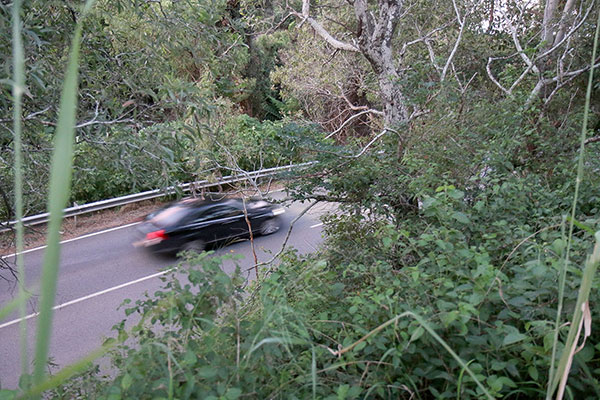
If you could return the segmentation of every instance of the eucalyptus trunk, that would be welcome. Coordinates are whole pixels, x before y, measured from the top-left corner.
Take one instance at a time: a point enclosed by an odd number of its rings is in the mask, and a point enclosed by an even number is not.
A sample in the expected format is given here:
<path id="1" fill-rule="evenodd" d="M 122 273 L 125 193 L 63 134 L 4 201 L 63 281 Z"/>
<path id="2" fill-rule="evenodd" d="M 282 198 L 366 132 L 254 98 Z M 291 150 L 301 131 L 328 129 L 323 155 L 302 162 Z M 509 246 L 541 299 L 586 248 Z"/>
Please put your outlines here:
<path id="1" fill-rule="evenodd" d="M 379 0 L 377 18 L 368 9 L 367 0 L 354 0 L 355 13 L 359 23 L 357 35 L 360 52 L 366 57 L 377 77 L 382 99 L 385 127 L 391 128 L 407 122 L 409 117 L 408 112 L 407 101 L 400 84 L 402 78 L 395 65 L 392 50 L 392 39 L 396 31 L 403 4 L 403 0 Z"/>

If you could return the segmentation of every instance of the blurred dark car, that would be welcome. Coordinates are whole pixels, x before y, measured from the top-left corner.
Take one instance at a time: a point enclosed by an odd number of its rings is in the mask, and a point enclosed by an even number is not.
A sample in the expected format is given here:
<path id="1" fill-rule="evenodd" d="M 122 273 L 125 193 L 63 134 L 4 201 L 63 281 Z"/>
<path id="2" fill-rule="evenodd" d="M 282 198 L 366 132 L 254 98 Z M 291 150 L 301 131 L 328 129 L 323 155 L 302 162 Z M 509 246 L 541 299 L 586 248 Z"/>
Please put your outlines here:
<path id="1" fill-rule="evenodd" d="M 252 228 L 253 235 L 267 235 L 277 232 L 280 227 L 279 215 L 285 212 L 284 208 L 269 203 L 263 200 L 247 200 L 245 204 L 247 220 L 244 211 L 244 202 L 240 199 L 232 198 L 217 200 L 209 200 L 187 199 L 168 205 L 148 215 L 138 228 L 140 239 L 133 245 L 146 247 L 157 253 L 175 254 L 182 250 L 203 251 L 211 244 L 227 242 L 239 238 L 249 238 L 248 222 Z"/>

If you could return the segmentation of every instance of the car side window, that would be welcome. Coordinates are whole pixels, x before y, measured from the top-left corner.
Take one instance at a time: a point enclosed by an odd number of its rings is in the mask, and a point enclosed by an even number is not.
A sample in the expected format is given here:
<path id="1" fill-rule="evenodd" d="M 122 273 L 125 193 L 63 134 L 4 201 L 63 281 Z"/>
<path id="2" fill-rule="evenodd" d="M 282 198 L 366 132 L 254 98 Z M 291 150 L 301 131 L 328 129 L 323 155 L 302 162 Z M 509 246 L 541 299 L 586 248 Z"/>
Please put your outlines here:
<path id="1" fill-rule="evenodd" d="M 199 211 L 195 211 L 190 213 L 185 219 L 184 223 L 191 223 L 200 222 L 207 219 L 208 215 L 207 214 L 207 210 L 203 210 Z"/>
<path id="2" fill-rule="evenodd" d="M 231 217 L 241 215 L 243 215 L 243 211 L 231 206 L 220 206 L 210 210 L 211 211 L 207 214 L 210 214 L 210 219 L 213 219 Z"/>

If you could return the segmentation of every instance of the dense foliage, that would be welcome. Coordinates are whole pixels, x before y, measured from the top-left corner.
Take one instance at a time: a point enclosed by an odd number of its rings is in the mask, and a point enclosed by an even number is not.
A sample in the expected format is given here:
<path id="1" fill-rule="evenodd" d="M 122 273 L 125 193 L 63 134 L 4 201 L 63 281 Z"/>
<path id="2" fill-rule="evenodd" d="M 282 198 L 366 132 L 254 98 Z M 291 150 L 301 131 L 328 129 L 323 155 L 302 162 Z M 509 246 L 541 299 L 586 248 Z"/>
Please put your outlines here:
<path id="1" fill-rule="evenodd" d="M 566 244 L 560 225 L 546 225 L 527 242 L 517 242 L 538 228 L 548 211 L 531 204 L 543 199 L 547 194 L 531 192 L 536 182 L 509 181 L 501 182 L 489 179 L 490 188 L 468 201 L 466 193 L 447 185 L 423 198 L 422 212 L 405 218 L 401 229 L 383 221 L 367 220 L 360 215 L 331 217 L 328 246 L 321 253 L 302 258 L 290 251 L 272 273 L 251 290 L 251 297 L 243 296 L 239 277 L 229 277 L 220 270 L 220 258 L 203 256 L 193 263 L 200 266 L 186 270 L 188 285 L 171 276 L 163 291 L 135 304 L 128 312 L 140 312 L 143 322 L 130 331 L 140 348 L 124 347 L 115 353 L 114 361 L 121 372 L 111 383 L 95 384 L 91 395 L 101 398 L 137 398 L 151 396 L 185 398 L 333 398 L 480 398 L 484 395 L 446 350 L 407 314 L 338 357 L 334 354 L 406 311 L 418 312 L 475 373 L 494 397 L 543 398 L 549 372 L 557 294 L 557 280 Z M 589 345 L 579 353 L 571 373 L 570 388 L 573 399 L 598 398 L 598 349 Z M 574 272 L 567 283 L 565 315 L 572 314 L 580 275 Z M 581 229 L 573 242 L 572 254 L 583 255 L 589 250 L 590 232 Z M 70 397 L 75 392 L 88 396 L 85 385 L 65 386 L 57 394 Z M 597 217 L 584 221 L 592 229 L 600 228 Z M 122 323 L 117 329 L 122 340 L 129 332 Z M 582 260 L 575 257 L 573 273 Z M 597 333 L 587 340 L 597 344 Z M 600 300 L 596 291 L 591 302 Z"/>
<path id="2" fill-rule="evenodd" d="M 586 72 L 595 26 L 591 18 L 578 25 L 581 18 L 599 13 L 596 4 L 579 0 L 578 9 L 554 20 L 572 22 L 569 40 L 555 42 L 562 56 L 553 55 L 540 33 L 552 25 L 541 8 L 500 0 L 498 14 L 484 2 L 421 2 L 405 9 L 382 48 L 392 49 L 394 97 L 382 95 L 390 79 L 360 42 L 366 31 L 385 18 L 385 6 L 397 2 L 333 1 L 311 2 L 315 14 L 296 3 L 285 9 L 275 2 L 221 1 L 100 1 L 89 19 L 83 57 L 72 201 L 89 201 L 180 182 L 308 160 L 317 162 L 286 178 L 288 192 L 297 200 L 338 202 L 339 211 L 324 218 L 327 240 L 315 255 L 301 256 L 289 249 L 248 288 L 237 275 L 227 276 L 219 267 L 224 260 L 205 253 L 191 258 L 165 279 L 165 289 L 126 307 L 142 319 L 131 329 L 125 321 L 116 327 L 117 346 L 110 356 L 115 374 L 105 378 L 95 366 L 47 394 L 57 398 L 183 398 L 228 399 L 245 398 L 469 398 L 542 398 L 547 397 L 554 346 L 562 353 L 583 277 L 583 269 L 600 225 L 599 79 L 593 80 L 591 109 L 585 107 Z M 27 210 L 31 213 L 42 210 L 56 92 L 69 31 L 78 9 L 74 2 L 31 1 L 24 15 L 29 91 L 25 104 Z M 592 278 L 590 337 L 571 365 L 566 398 L 593 399 L 600 398 L 600 323 L 593 311 L 599 300 L 598 277 Z M 11 217 L 10 168 L 0 170 L 4 220 Z M 12 166 L 11 134 L 0 135 L 2 166 Z M 9 85 L 2 88 L 2 124 L 10 122 Z M 384 112 L 396 106 L 411 112 L 406 118 L 389 120 Z M 323 37 L 318 29 L 325 29 L 348 45 L 344 48 Z M 3 32 L 8 32 L 8 6 L 0 6 Z M 9 35 L 0 36 L 0 47 L 8 54 Z M 581 147 L 580 134 L 588 111 L 589 124 Z M 576 186 L 579 193 L 573 220 L 570 216 Z M 403 104 L 390 104 L 389 98 L 403 98 Z M 564 303 L 556 328 L 557 310 Z"/>
<path id="3" fill-rule="evenodd" d="M 84 203 L 229 173 L 218 166 L 227 164 L 221 156 L 213 154 L 214 146 L 210 141 L 216 135 L 238 133 L 221 131 L 228 125 L 233 129 L 235 124 L 228 119 L 244 110 L 254 117 L 278 120 L 283 106 L 266 81 L 277 60 L 277 49 L 285 44 L 285 36 L 277 35 L 252 41 L 240 16 L 224 1 L 171 2 L 162 6 L 151 2 L 98 1 L 93 13 L 86 18 L 86 32 L 82 54 L 74 178 L 71 202 Z M 80 5 L 73 1 L 37 0 L 24 4 L 23 17 L 27 83 L 23 114 L 25 167 L 25 215 L 42 213 L 47 192 L 48 170 L 64 64 L 74 21 L 78 18 Z M 0 92 L 0 123 L 3 127 L 0 137 L 0 191 L 1 197 L 0 220 L 14 219 L 11 192 L 13 153 L 11 129 L 12 112 L 10 80 L 6 80 Z M 3 72 L 10 74 L 11 45 L 10 5 L 0 5 L 0 49 L 6 56 L 0 61 Z M 288 163 L 299 159 L 287 155 L 286 147 L 272 149 L 282 155 L 263 160 L 255 156 L 247 166 L 277 166 L 276 162 Z M 246 152 L 259 150 L 259 141 L 243 145 Z"/>

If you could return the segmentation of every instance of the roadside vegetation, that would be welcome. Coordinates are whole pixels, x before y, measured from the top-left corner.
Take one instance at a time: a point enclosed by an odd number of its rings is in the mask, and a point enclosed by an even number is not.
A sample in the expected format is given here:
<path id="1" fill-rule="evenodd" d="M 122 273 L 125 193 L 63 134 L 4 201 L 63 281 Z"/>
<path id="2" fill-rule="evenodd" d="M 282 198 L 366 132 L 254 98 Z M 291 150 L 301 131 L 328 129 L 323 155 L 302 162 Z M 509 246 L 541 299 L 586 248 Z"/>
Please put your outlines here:
<path id="1" fill-rule="evenodd" d="M 299 2 L 292 3 L 228 1 L 39 1 L 0 5 L 5 84 L 1 89 L 1 217 L 5 222 L 48 209 L 51 213 L 35 355 L 28 355 L 22 342 L 22 380 L 18 390 L 0 390 L 0 398 L 31 397 L 119 399 L 160 398 L 236 399 L 241 398 L 570 399 L 600 399 L 599 279 L 596 272 L 600 259 L 600 83 L 597 72 L 599 7 L 595 1 L 522 3 L 509 1 L 419 2 L 410 6 L 401 1 Z M 325 246 L 307 257 L 286 248 L 274 263 L 261 266 L 260 279 L 249 284 L 220 270 L 222 259 L 209 254 L 189 255 L 176 271 L 187 275 L 186 285 L 172 273 L 164 277 L 164 289 L 137 302 L 124 302 L 127 315 L 139 314 L 142 320 L 132 328 L 117 324 L 114 337 L 95 353 L 49 378 L 45 372 L 58 263 L 61 210 L 72 202 L 86 202 L 179 183 L 304 161 L 318 162 L 283 178 L 292 199 L 340 203 L 340 212 L 325 217 Z M 0 316 L 24 307 L 28 292 L 21 286 L 18 299 L 0 309 Z M 114 373 L 107 377 L 93 362 L 100 356 L 110 360 Z M 16 226 L 16 248 L 22 247 L 23 226 Z M 18 258 L 16 275 L 23 277 L 22 260 Z"/>

